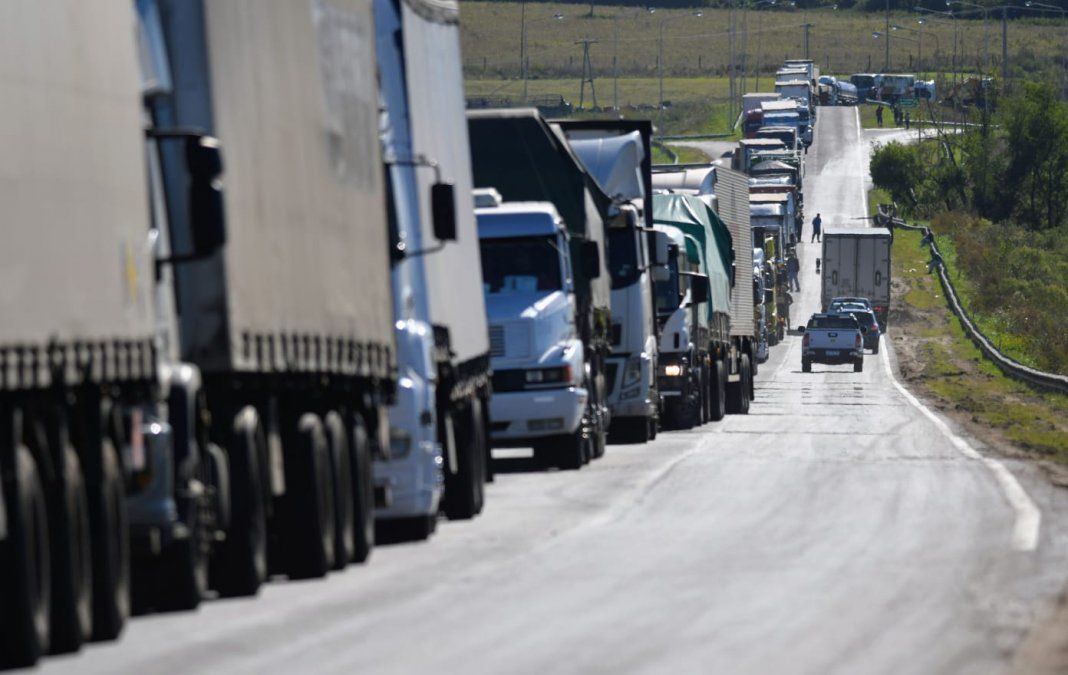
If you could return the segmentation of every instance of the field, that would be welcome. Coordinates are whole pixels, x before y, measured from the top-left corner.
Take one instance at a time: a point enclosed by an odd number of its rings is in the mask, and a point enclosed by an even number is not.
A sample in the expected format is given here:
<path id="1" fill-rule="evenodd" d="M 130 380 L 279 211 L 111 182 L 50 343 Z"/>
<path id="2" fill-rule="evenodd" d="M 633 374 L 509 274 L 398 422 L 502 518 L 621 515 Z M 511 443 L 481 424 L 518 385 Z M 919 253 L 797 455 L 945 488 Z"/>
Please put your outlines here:
<path id="1" fill-rule="evenodd" d="M 574 83 L 565 91 L 556 91 L 577 103 L 583 60 L 582 40 L 594 40 L 589 51 L 601 106 L 611 103 L 611 81 L 614 61 L 621 77 L 656 80 L 661 30 L 664 77 L 707 78 L 728 76 L 730 63 L 729 10 L 702 8 L 700 18 L 691 10 L 661 8 L 651 14 L 642 7 L 597 5 L 590 17 L 588 4 L 526 3 L 526 48 L 530 80 L 549 78 Z M 735 59 L 740 91 L 758 91 L 754 73 L 761 73 L 760 88 L 770 89 L 773 72 L 784 58 L 804 56 L 804 25 L 809 23 L 809 53 L 825 73 L 853 73 L 884 69 L 885 37 L 872 38 L 872 32 L 885 32 L 884 16 L 852 10 L 804 10 L 776 8 L 735 12 Z M 521 80 L 521 2 L 461 2 L 463 48 L 466 77 L 473 81 Z M 889 22 L 902 28 L 891 32 L 890 71 L 950 72 L 953 66 L 954 28 L 950 21 L 917 23 L 920 13 L 895 12 Z M 1012 20 L 1007 27 L 1010 77 L 1064 79 L 1062 64 L 1068 52 L 1063 25 L 1058 18 L 1045 20 Z M 963 57 L 958 50 L 957 66 L 972 71 L 979 70 L 986 52 L 990 70 L 1000 69 L 1000 24 L 992 19 L 985 34 L 982 19 L 957 20 Z M 645 103 L 656 104 L 656 88 L 643 85 L 631 91 Z"/>

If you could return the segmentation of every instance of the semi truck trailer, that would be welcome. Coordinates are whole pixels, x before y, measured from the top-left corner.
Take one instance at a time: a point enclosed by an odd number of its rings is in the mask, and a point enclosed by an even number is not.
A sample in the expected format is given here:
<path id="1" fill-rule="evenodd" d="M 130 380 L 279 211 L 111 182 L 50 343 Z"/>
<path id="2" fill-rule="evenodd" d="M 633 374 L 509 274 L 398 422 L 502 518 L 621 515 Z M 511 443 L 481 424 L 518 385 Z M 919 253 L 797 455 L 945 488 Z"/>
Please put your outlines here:
<path id="1" fill-rule="evenodd" d="M 391 202 L 393 308 L 399 373 L 396 404 L 390 408 L 390 453 L 375 462 L 376 485 L 389 497 L 376 511 L 376 518 L 395 538 L 427 538 L 436 526 L 439 505 L 450 518 L 470 518 L 482 510 L 483 485 L 490 469 L 488 436 L 489 349 L 474 210 L 468 198 L 472 188 L 459 47 L 458 11 L 454 3 L 438 3 L 430 13 L 419 3 L 375 0 L 376 49 L 384 110 L 382 145 Z"/>
<path id="2" fill-rule="evenodd" d="M 832 227 L 824 230 L 822 247 L 821 300 L 822 310 L 827 311 L 833 298 L 843 296 L 868 298 L 879 322 L 881 332 L 885 333 L 890 301 L 891 264 L 890 257 L 892 234 L 887 228 L 850 228 Z"/>

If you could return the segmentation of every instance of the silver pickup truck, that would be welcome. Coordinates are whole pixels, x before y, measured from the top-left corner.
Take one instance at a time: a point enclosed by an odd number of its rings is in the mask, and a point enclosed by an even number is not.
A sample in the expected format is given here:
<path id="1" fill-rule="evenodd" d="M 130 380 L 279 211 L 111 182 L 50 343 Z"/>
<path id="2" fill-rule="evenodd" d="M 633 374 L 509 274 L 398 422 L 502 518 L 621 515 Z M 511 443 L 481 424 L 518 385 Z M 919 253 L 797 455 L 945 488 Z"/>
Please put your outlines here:
<path id="1" fill-rule="evenodd" d="M 802 352 L 802 372 L 811 372 L 812 363 L 831 364 L 842 364 L 853 363 L 854 372 L 863 372 L 863 335 L 861 327 L 853 316 L 848 314 L 814 314 L 806 326 L 801 329 L 803 333 Z"/>

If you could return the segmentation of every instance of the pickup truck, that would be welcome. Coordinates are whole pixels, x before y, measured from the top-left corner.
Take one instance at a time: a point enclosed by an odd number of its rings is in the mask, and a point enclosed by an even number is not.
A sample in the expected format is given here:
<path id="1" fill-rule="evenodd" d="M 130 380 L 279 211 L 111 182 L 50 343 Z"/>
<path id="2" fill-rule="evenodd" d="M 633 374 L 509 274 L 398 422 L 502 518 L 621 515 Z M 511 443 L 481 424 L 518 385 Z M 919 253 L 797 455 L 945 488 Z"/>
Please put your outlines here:
<path id="1" fill-rule="evenodd" d="M 844 314 L 814 314 L 806 326 L 801 328 L 803 333 L 802 350 L 802 372 L 811 372 L 812 363 L 831 364 L 853 364 L 854 372 L 863 372 L 863 336 L 862 329 L 853 316 Z"/>

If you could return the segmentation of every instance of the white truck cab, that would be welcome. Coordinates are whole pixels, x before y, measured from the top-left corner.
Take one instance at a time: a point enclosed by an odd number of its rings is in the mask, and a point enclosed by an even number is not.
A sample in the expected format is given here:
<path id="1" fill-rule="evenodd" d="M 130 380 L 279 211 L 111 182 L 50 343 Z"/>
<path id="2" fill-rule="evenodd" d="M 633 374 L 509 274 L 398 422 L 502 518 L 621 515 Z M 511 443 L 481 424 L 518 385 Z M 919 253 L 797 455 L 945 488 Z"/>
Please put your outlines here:
<path id="1" fill-rule="evenodd" d="M 553 204 L 546 202 L 497 203 L 476 208 L 483 268 L 484 294 L 490 333 L 493 392 L 490 404 L 492 439 L 494 446 L 534 446 L 536 457 L 574 469 L 588 458 L 587 432 L 583 423 L 589 397 L 585 375 L 584 347 L 575 325 L 576 303 L 567 227 Z M 487 194 L 478 190 L 477 204 L 486 204 Z"/>

